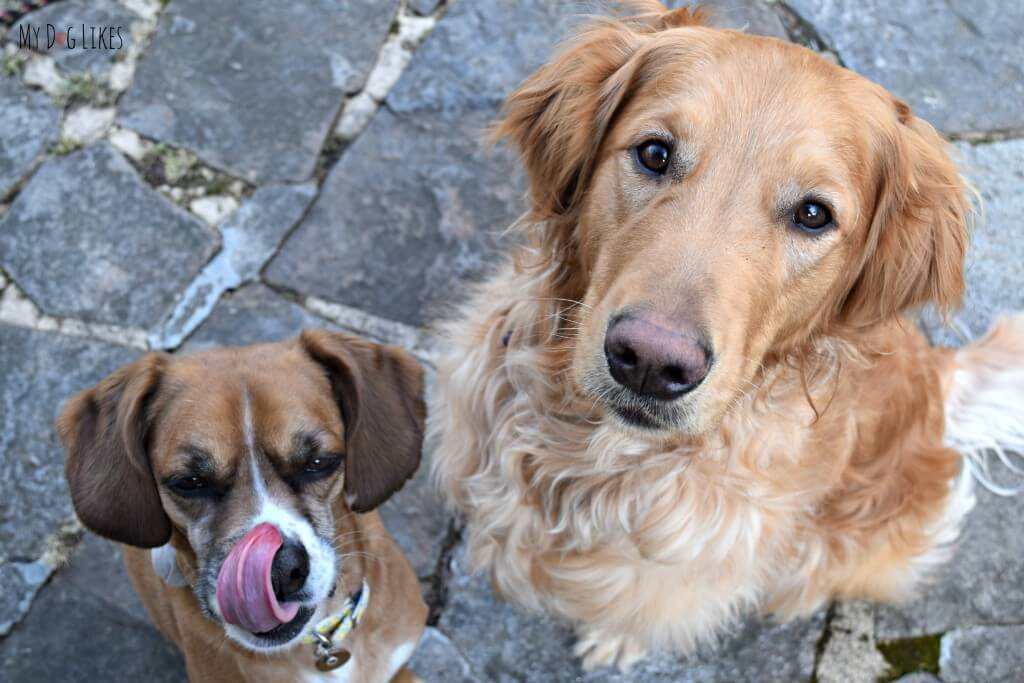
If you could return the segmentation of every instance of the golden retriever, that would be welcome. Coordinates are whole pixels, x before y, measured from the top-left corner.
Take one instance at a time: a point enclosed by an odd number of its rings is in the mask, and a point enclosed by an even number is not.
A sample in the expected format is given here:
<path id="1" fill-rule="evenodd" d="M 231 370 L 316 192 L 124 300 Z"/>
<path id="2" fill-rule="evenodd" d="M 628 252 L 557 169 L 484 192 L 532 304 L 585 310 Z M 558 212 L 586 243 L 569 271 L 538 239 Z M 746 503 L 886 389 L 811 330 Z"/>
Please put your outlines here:
<path id="1" fill-rule="evenodd" d="M 786 618 L 807 614 L 834 597 L 891 600 L 907 596 L 932 567 L 944 559 L 973 500 L 967 456 L 986 444 L 1018 448 L 1024 443 L 1024 320 L 1008 318 L 982 341 L 960 351 L 931 348 L 904 313 L 929 303 L 946 312 L 961 302 L 970 212 L 968 192 L 939 134 L 885 90 L 797 45 L 705 26 L 701 12 L 645 3 L 637 16 L 595 20 L 511 95 L 496 131 L 519 146 L 530 181 L 529 212 L 519 223 L 529 237 L 446 329 L 450 342 L 431 416 L 435 475 L 466 518 L 471 556 L 504 597 L 528 609 L 549 611 L 575 624 L 583 665 L 628 664 L 652 649 L 689 651 L 749 609 Z"/>

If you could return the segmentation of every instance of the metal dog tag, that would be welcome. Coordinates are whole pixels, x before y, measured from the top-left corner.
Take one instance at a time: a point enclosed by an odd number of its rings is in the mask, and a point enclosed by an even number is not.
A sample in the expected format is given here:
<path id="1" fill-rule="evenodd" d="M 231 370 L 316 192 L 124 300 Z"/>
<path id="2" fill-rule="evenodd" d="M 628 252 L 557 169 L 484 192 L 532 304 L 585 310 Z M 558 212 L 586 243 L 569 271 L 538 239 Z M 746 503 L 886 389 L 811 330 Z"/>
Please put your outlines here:
<path id="1" fill-rule="evenodd" d="M 328 650 L 327 653 L 317 658 L 316 663 L 316 668 L 321 671 L 331 671 L 340 667 L 347 663 L 351 657 L 351 653 L 346 649 L 340 646 Z"/>

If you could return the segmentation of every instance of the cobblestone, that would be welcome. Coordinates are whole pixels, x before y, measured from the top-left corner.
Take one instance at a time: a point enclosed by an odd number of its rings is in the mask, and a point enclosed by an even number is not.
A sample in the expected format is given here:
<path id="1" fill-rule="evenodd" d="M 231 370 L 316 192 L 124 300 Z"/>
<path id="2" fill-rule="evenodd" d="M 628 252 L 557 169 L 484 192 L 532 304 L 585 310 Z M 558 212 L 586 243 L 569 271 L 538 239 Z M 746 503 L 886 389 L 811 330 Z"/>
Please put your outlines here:
<path id="1" fill-rule="evenodd" d="M 147 326 L 156 322 L 207 259 L 217 240 L 213 233 L 198 221 L 145 186 L 128 162 L 104 143 L 46 162 L 27 183 L 0 223 L 0 264 L 45 313 L 120 326 Z"/>
<path id="2" fill-rule="evenodd" d="M 0 101 L 3 105 L 0 109 L 0 199 L 6 196 L 22 181 L 42 154 L 58 137 L 59 112 L 44 94 L 28 89 L 13 78 L 0 76 Z"/>
<path id="3" fill-rule="evenodd" d="M 466 284 L 486 273 L 509 238 L 500 234 L 523 210 L 524 179 L 511 149 L 485 145 L 483 131 L 506 96 L 592 8 L 558 0 L 254 0 L 245 3 L 198 0 L 66 0 L 25 16 L 23 23 L 122 24 L 128 32 L 122 49 L 86 51 L 17 48 L 17 26 L 6 33 L 0 89 L 0 586 L 0 666 L 11 681 L 183 680 L 182 658 L 150 624 L 128 584 L 116 546 L 81 532 L 71 515 L 52 419 L 68 396 L 149 348 L 183 353 L 218 346 L 284 339 L 309 326 L 343 330 L 407 348 L 426 364 L 429 392 L 438 349 L 431 326 L 460 300 Z M 901 664 L 901 683 L 1022 681 L 1018 642 L 1024 637 L 1024 497 L 1003 498 L 982 491 L 951 564 L 902 606 L 840 603 L 807 619 L 783 625 L 745 618 L 717 649 L 703 648 L 692 658 L 652 657 L 626 674 L 604 669 L 584 674 L 571 654 L 572 632 L 550 619 L 521 613 L 495 597 L 484 577 L 470 575 L 447 508 L 429 483 L 428 455 L 416 476 L 381 510 L 386 524 L 415 567 L 436 616 L 411 664 L 428 681 L 732 682 L 817 680 L 821 683 L 888 680 L 895 648 L 927 643 L 927 660 Z M 951 345 L 981 334 L 998 314 L 1024 309 L 1020 264 L 1024 258 L 1024 83 L 1021 3 L 956 0 L 707 0 L 717 25 L 803 43 L 885 85 L 953 139 L 983 203 L 969 258 L 967 295 L 954 332 L 926 322 L 932 340 Z"/>

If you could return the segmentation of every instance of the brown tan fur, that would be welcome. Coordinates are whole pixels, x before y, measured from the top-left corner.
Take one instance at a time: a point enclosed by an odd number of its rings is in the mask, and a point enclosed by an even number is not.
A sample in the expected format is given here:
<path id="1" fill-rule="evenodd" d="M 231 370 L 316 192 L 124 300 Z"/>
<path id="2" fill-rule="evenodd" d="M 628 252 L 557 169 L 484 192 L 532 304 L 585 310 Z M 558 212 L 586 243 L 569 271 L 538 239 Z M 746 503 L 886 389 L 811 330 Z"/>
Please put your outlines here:
<path id="1" fill-rule="evenodd" d="M 437 443 L 434 473 L 466 519 L 472 556 L 502 595 L 528 609 L 552 612 L 576 625 L 584 664 L 629 663 L 651 648 L 690 651 L 746 610 L 757 609 L 785 617 L 807 614 L 835 596 L 891 600 L 906 597 L 931 566 L 943 559 L 972 500 L 959 453 L 944 445 L 944 391 L 957 360 L 950 351 L 932 349 L 902 312 L 927 303 L 948 311 L 961 301 L 969 211 L 966 188 L 937 133 L 885 90 L 794 44 L 705 27 L 700 12 L 667 10 L 649 1 L 640 16 L 594 21 L 511 95 L 495 132 L 519 145 L 530 182 L 527 241 L 445 329 L 452 348 L 442 365 L 428 430 Z M 626 425 L 606 409 L 616 395 L 602 353 L 605 329 L 614 313 L 633 307 L 699 322 L 713 341 L 715 362 L 701 386 L 658 413 L 659 429 L 643 430 Z M 811 237 L 786 224 L 794 203 L 811 191 L 830 200 L 836 228 Z M 632 148 L 656 134 L 673 139 L 673 171 L 656 183 L 638 172 Z"/>
<path id="2" fill-rule="evenodd" d="M 340 610 L 344 600 L 366 580 L 372 593 L 367 613 L 344 642 L 355 664 L 336 672 L 340 680 L 378 683 L 393 670 L 392 654 L 403 645 L 409 652 L 423 632 L 427 612 L 414 571 L 373 510 L 399 488 L 419 465 L 424 415 L 421 368 L 405 352 L 341 334 L 309 330 L 291 341 L 178 356 L 151 353 L 70 400 L 57 424 L 67 454 L 66 469 L 74 506 L 85 526 L 122 544 L 130 578 L 155 623 L 183 652 L 191 681 L 260 681 L 332 680 L 316 671 L 312 645 L 295 641 L 266 651 L 230 636 L 216 609 L 215 585 L 220 564 L 236 541 L 250 529 L 264 499 L 308 522 L 330 551 L 335 574 L 307 627 Z M 167 486 L 174 476 L 188 469 L 197 449 L 204 452 L 211 479 L 223 484 L 227 491 L 217 500 L 182 498 Z M 149 549 L 170 542 L 187 587 L 172 587 L 156 574 Z M 295 478 L 311 457 L 324 453 L 343 456 L 342 464 L 329 478 L 298 484 Z M 259 472 L 266 498 L 258 498 L 252 474 Z M 398 671 L 395 680 L 411 680 L 407 672 Z"/>
<path id="3" fill-rule="evenodd" d="M 359 675 L 349 680 L 371 683 L 381 680 L 379 672 L 386 669 L 389 655 L 395 646 L 419 639 L 426 619 L 426 605 L 419 597 L 419 585 L 408 561 L 386 531 L 376 511 L 359 516 L 350 514 L 338 504 L 337 542 L 349 556 L 338 584 L 338 595 L 325 606 L 326 611 L 339 610 L 344 596 L 356 590 L 363 576 L 374 588 L 371 606 L 358 627 L 346 638 L 345 643 L 361 667 Z M 125 561 L 132 583 L 154 623 L 185 655 L 189 681 L 258 681 L 293 683 L 303 674 L 316 681 L 319 673 L 313 666 L 312 648 L 301 644 L 288 652 L 270 656 L 254 654 L 226 638 L 222 627 L 203 615 L 190 589 L 169 587 L 154 572 L 148 550 L 123 545 Z M 391 679 L 396 683 L 421 680 L 404 667 Z M 187 552 L 188 546 L 178 535 L 174 541 Z"/>

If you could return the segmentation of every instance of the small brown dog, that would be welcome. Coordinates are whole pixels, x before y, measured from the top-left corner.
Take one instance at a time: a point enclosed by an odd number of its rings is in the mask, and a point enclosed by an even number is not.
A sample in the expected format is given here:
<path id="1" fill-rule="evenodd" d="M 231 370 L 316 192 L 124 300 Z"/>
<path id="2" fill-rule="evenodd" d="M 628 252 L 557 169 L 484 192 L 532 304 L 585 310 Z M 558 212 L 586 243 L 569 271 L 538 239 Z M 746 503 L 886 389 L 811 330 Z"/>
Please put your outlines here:
<path id="1" fill-rule="evenodd" d="M 404 667 L 422 634 L 427 611 L 413 570 L 373 510 L 401 487 L 419 465 L 424 417 L 422 368 L 401 349 L 373 344 L 344 334 L 307 330 L 297 340 L 218 350 L 180 357 L 151 353 L 73 398 L 57 422 L 67 455 L 66 472 L 75 509 L 86 528 L 123 544 L 127 568 L 138 593 L 158 627 L 183 650 L 191 681 L 359 681 L 418 680 Z"/>

